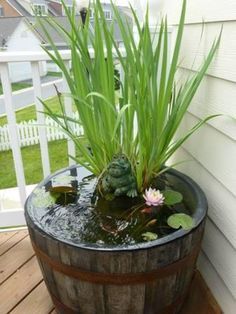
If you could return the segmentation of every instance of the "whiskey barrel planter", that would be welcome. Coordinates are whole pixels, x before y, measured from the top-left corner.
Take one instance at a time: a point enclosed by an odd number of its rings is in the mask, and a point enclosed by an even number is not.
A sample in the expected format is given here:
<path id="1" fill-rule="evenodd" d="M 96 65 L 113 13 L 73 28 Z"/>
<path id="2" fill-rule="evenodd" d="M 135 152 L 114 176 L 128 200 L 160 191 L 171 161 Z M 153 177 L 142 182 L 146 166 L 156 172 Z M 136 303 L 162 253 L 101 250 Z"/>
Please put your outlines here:
<path id="1" fill-rule="evenodd" d="M 47 233 L 36 218 L 32 208 L 32 195 L 28 198 L 25 208 L 25 215 L 29 230 L 30 237 L 42 271 L 44 279 L 56 308 L 57 313 L 105 314 L 144 314 L 179 313 L 192 279 L 202 239 L 207 209 L 207 203 L 204 195 L 200 188 L 188 177 L 176 171 L 170 170 L 169 175 L 174 178 L 176 189 L 183 194 L 191 210 L 197 226 L 189 231 L 179 230 L 167 236 L 154 241 L 135 245 L 98 247 L 95 245 L 82 243 L 78 244 L 56 238 Z M 52 175 L 38 186 L 46 186 L 53 176 Z M 71 167 L 69 171 L 74 172 L 76 167 Z"/>

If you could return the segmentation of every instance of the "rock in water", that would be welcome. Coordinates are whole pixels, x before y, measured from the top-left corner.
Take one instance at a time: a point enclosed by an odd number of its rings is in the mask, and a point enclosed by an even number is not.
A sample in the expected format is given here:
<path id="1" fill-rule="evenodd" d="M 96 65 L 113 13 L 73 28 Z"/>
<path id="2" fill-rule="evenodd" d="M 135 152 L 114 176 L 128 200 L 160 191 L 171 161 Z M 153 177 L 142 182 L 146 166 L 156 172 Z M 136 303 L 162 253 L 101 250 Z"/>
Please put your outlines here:
<path id="1" fill-rule="evenodd" d="M 137 186 L 136 179 L 132 171 L 131 164 L 126 155 L 122 154 L 115 154 L 112 160 L 109 164 L 105 173 L 101 180 L 101 184 L 102 192 L 105 196 L 109 194 L 113 194 L 115 196 L 122 196 L 126 195 L 130 197 L 137 197 Z"/>

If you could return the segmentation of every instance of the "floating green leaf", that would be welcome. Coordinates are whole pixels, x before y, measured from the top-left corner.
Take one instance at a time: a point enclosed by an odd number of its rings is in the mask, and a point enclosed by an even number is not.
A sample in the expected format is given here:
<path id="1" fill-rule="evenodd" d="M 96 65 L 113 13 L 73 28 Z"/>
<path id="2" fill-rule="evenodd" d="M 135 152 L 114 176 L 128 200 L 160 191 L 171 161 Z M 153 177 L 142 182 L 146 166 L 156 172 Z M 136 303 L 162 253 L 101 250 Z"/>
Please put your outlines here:
<path id="1" fill-rule="evenodd" d="M 166 190 L 162 192 L 164 193 L 163 194 L 165 198 L 164 203 L 167 205 L 173 205 L 179 203 L 183 200 L 183 198 L 182 194 L 176 191 L 170 190 Z"/>
<path id="2" fill-rule="evenodd" d="M 174 229 L 178 229 L 181 227 L 185 230 L 189 230 L 193 228 L 194 226 L 194 221 L 192 217 L 186 214 L 182 213 L 177 213 L 179 214 L 174 214 L 169 217 L 167 221 L 167 223 L 170 227 Z"/>
<path id="3" fill-rule="evenodd" d="M 44 187 L 36 189 L 33 193 L 34 195 L 32 202 L 35 207 L 44 208 L 54 205 L 55 203 L 56 198 L 58 194 L 53 195 L 52 196 L 50 192 L 46 192 Z"/>
<path id="4" fill-rule="evenodd" d="M 159 236 L 155 233 L 149 232 L 145 232 L 147 233 L 143 233 L 142 236 L 144 241 L 152 241 L 157 239 L 158 237 Z"/>

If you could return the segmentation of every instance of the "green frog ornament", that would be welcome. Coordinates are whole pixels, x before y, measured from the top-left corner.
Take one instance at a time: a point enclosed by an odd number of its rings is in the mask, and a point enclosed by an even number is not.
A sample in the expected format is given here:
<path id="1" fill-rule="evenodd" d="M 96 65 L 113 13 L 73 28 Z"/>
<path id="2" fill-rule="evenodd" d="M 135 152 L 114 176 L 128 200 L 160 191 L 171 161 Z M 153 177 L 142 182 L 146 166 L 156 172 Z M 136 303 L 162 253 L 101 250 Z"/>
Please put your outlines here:
<path id="1" fill-rule="evenodd" d="M 137 188 L 136 179 L 133 173 L 132 169 L 131 164 L 126 155 L 120 153 L 113 156 L 112 161 L 108 165 L 107 169 L 101 179 L 101 186 L 100 186 L 102 194 L 107 195 L 111 194 L 115 196 L 122 196 L 126 195 L 129 197 L 137 197 Z"/>

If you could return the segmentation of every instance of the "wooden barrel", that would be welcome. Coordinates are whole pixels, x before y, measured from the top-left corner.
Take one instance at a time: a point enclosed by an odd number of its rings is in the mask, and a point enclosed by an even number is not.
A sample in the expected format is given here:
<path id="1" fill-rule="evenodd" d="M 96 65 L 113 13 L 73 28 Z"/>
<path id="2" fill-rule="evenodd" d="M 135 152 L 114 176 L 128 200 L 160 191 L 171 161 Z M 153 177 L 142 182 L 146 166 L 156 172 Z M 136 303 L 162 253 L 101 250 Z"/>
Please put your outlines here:
<path id="1" fill-rule="evenodd" d="M 197 212 L 195 216 L 198 217 L 197 226 L 190 231 L 179 230 L 172 234 L 162 239 L 140 245 L 114 248 L 99 248 L 76 246 L 60 241 L 48 235 L 34 224 L 28 212 L 29 201 L 26 205 L 26 218 L 32 243 L 42 271 L 44 279 L 56 308 L 57 313 L 105 314 L 131 314 L 178 313 L 184 300 L 192 279 L 201 243 L 204 227 L 207 204 L 204 196 L 196 184 L 185 176 L 178 174 L 185 184 L 191 185 L 187 194 L 191 204 L 195 206 Z"/>

